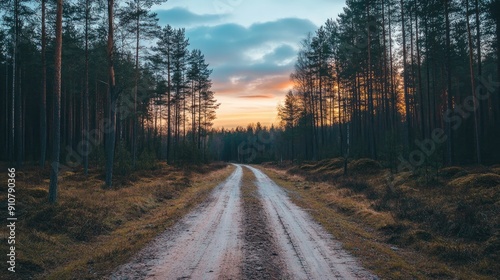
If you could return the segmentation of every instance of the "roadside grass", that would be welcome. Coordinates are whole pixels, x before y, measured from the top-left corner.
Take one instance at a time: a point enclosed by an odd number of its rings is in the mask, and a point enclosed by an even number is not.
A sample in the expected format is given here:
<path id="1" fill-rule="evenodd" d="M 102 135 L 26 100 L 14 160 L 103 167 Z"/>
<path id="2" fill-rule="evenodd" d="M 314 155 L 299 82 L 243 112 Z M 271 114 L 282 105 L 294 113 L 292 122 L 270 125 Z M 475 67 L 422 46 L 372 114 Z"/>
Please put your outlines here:
<path id="1" fill-rule="evenodd" d="M 193 170 L 176 168 L 163 164 L 152 170 L 135 172 L 126 176 L 117 176 L 112 190 L 103 190 L 103 176 L 99 170 L 91 170 L 87 179 L 82 173 L 68 172 L 61 175 L 57 205 L 47 204 L 49 170 L 42 171 L 37 168 L 26 168 L 16 173 L 16 196 L 18 200 L 16 210 L 18 217 L 16 233 L 16 272 L 13 276 L 21 279 L 105 279 L 114 268 L 125 262 L 156 236 L 172 225 L 195 206 L 204 200 L 215 186 L 226 178 L 235 167 L 224 164 L 214 164 L 210 166 Z M 1 228 L 2 248 L 7 249 L 7 230 Z M 1 201 L 6 201 L 6 192 L 2 187 L 0 194 Z M 6 181 L 5 173 L 0 176 L 2 181 Z M 5 213 L 1 213 L 3 220 Z"/>
<path id="2" fill-rule="evenodd" d="M 495 279 L 500 271 L 499 263 L 500 241 L 499 233 L 500 217 L 500 175 L 497 168 L 475 168 L 451 167 L 440 170 L 439 178 L 426 184 L 422 177 L 408 172 L 393 175 L 379 164 L 368 159 L 357 160 L 349 163 L 349 176 L 344 177 L 340 158 L 320 162 L 282 168 L 269 164 L 265 164 L 263 170 L 276 182 L 287 189 L 294 202 L 308 210 L 315 219 L 344 244 L 345 248 L 362 260 L 365 267 L 385 279 Z"/>

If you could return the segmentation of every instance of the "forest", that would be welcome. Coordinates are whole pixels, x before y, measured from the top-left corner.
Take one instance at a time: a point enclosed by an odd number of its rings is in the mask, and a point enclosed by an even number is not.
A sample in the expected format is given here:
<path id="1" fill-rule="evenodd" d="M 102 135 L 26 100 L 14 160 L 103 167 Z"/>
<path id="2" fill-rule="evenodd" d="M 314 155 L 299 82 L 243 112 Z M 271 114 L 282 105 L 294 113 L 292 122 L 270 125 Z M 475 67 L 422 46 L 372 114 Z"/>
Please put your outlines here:
<path id="1" fill-rule="evenodd" d="M 18 168 L 25 164 L 38 163 L 42 168 L 48 164 L 52 167 L 51 184 L 51 200 L 55 201 L 58 171 L 79 168 L 87 175 L 89 167 L 106 167 L 106 186 L 111 188 L 113 168 L 124 175 L 131 170 L 149 168 L 157 159 L 171 163 L 200 162 L 208 160 L 206 140 L 215 118 L 215 112 L 219 105 L 215 98 L 210 77 L 212 71 L 200 50 L 190 48 L 183 28 L 176 29 L 169 26 L 159 27 L 157 16 L 149 10 L 153 5 L 165 2 L 149 0 L 114 2 L 91 1 L 3 1 L 0 33 L 1 47 L 2 105 L 2 147 L 1 160 L 8 160 Z"/>
<path id="2" fill-rule="evenodd" d="M 343 12 L 336 20 L 330 19 L 314 33 L 302 40 L 294 71 L 290 76 L 295 86 L 278 107 L 280 125 L 266 128 L 257 123 L 230 131 L 218 131 L 214 137 L 218 139 L 215 151 L 222 151 L 216 156 L 223 160 L 277 161 L 282 160 L 318 160 L 335 157 L 368 158 L 378 160 L 395 170 L 414 170 L 423 166 L 438 168 L 443 166 L 498 163 L 500 159 L 500 99 L 500 1 L 462 0 L 458 1 L 372 0 L 347 1 Z"/>
<path id="3" fill-rule="evenodd" d="M 312 34 L 296 34 L 302 44 L 290 79 L 294 86 L 277 108 L 280 122 L 268 127 L 255 123 L 233 129 L 213 128 L 219 104 L 212 89 L 211 70 L 201 50 L 191 49 L 183 28 L 159 27 L 157 15 L 149 10 L 152 6 L 164 2 L 160 0 L 108 1 L 39 1 L 13 0 L 2 2 L 0 73 L 2 96 L 0 102 L 4 112 L 0 126 L 3 136 L 0 140 L 1 160 L 13 162 L 18 168 L 25 164 L 51 165 L 53 170 L 52 181 L 56 185 L 58 170 L 81 168 L 85 175 L 91 167 L 106 168 L 106 186 L 111 187 L 113 169 L 125 174 L 132 170 L 147 168 L 157 160 L 173 164 L 205 163 L 213 160 L 251 162 L 294 160 L 318 160 L 335 157 L 352 158 L 369 158 L 381 161 L 394 170 L 457 165 L 498 163 L 500 159 L 500 102 L 499 98 L 500 72 L 500 1 L 458 0 L 437 1 L 395 0 L 350 0 L 337 19 L 329 19 Z"/>

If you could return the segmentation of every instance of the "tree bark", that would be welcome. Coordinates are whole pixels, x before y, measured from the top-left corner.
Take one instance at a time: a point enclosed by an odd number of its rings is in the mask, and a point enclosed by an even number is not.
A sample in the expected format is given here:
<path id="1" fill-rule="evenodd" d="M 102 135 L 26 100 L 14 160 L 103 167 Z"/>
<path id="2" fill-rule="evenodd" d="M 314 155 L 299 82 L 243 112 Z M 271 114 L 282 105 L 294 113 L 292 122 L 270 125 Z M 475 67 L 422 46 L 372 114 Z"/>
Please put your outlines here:
<path id="1" fill-rule="evenodd" d="M 369 137 L 370 155 L 372 159 L 377 159 L 377 154 L 375 134 L 374 104 L 373 91 L 372 68 L 371 46 L 370 15 L 370 2 L 369 0 L 366 9 L 368 19 L 367 24 L 367 41 L 368 63 L 368 78 L 367 82 L 368 96 L 369 118 L 370 122 L 370 126 L 368 131 Z"/>
<path id="2" fill-rule="evenodd" d="M 496 5 L 496 9 L 495 7 L 496 13 L 495 19 L 496 25 L 496 43 L 497 47 L 496 50 L 497 56 L 496 54 L 497 60 L 497 81 L 500 81 L 500 10 L 500 0 L 495 1 Z M 497 128 L 500 124 L 500 88 L 497 88 L 496 97 L 497 102 L 496 103 L 496 110 Z"/>
<path id="3" fill-rule="evenodd" d="M 47 136 L 47 117 L 46 94 L 46 80 L 47 76 L 46 71 L 46 31 L 45 20 L 46 4 L 46 0 L 42 0 L 42 12 L 41 19 L 42 23 L 41 45 L 42 43 L 41 50 L 42 76 L 42 85 L 40 113 L 40 148 L 41 146 L 40 155 L 40 160 L 39 164 L 42 169 L 45 164 L 46 158 Z"/>
<path id="4" fill-rule="evenodd" d="M 451 80 L 452 74 L 451 56 L 450 35 L 450 31 L 449 8 L 449 0 L 445 0 L 445 14 L 446 36 L 446 57 L 447 79 L 447 110 L 450 111 L 453 109 L 452 100 L 452 78 Z M 447 139 L 447 153 L 446 157 L 448 165 L 452 165 L 454 160 L 453 159 L 454 148 L 453 145 L 454 141 L 453 140 L 453 132 L 451 128 L 451 123 L 447 121 L 446 126 L 446 132 L 448 136 Z"/>
<path id="5" fill-rule="evenodd" d="M 16 63 L 18 43 L 18 4 L 18 0 L 14 0 L 14 34 L 13 44 L 12 67 L 12 76 L 11 109 L 11 123 L 10 132 L 11 136 L 10 145 L 10 160 L 14 163 L 15 139 L 16 135 L 15 130 L 15 104 L 16 94 L 15 96 L 16 88 L 16 76 L 17 67 Z"/>
<path id="6" fill-rule="evenodd" d="M 477 78 L 481 78 L 482 74 L 482 65 L 481 42 L 481 34 L 480 21 L 479 0 L 474 0 L 475 9 L 475 13 L 476 35 L 476 39 L 477 61 Z M 478 123 L 481 124 L 488 119 L 488 100 L 484 100 L 479 102 L 479 106 Z M 484 126 L 480 125 L 479 130 L 479 138 L 484 138 Z M 478 87 L 478 95 L 482 97 L 482 87 Z"/>
<path id="7" fill-rule="evenodd" d="M 408 149 L 411 149 L 411 142 L 412 137 L 411 128 L 411 123 L 409 98 L 408 83 L 408 75 L 407 62 L 406 39 L 405 27 L 404 8 L 404 4 L 403 0 L 400 1 L 401 4 L 402 36 L 403 43 L 402 41 L 403 55 L 403 71 L 404 87 L 405 109 L 406 120 L 407 132 L 407 145 Z"/>
<path id="8" fill-rule="evenodd" d="M 57 0 L 56 27 L 55 54 L 54 66 L 55 70 L 54 79 L 54 105 L 53 128 L 54 134 L 52 156 L 52 164 L 49 191 L 49 201 L 52 205 L 56 202 L 57 198 L 58 179 L 59 171 L 60 143 L 60 130 L 61 122 L 60 124 L 61 110 L 61 66 L 62 44 L 62 20 L 63 0 Z"/>
<path id="9" fill-rule="evenodd" d="M 114 67 L 114 28 L 113 21 L 114 0 L 108 0 L 108 36 L 107 47 L 108 69 L 108 92 L 106 98 L 107 124 L 105 124 L 106 141 L 105 145 L 106 155 L 106 171 L 105 188 L 111 188 L 112 186 L 113 167 L 115 147 L 116 128 L 115 107 L 114 109 L 115 99 L 115 84 L 116 86 Z"/>
<path id="10" fill-rule="evenodd" d="M 166 146 L 167 152 L 167 164 L 171 163 L 170 159 L 171 153 L 170 154 L 171 146 L 171 136 L 172 132 L 171 121 L 171 105 L 172 107 L 171 98 L 171 76 L 170 53 L 170 49 L 168 50 L 167 59 L 167 84 L 168 82 L 167 89 L 167 148 Z"/>
<path id="11" fill-rule="evenodd" d="M 133 155 L 132 166 L 134 169 L 136 165 L 137 153 L 137 131 L 138 127 L 137 120 L 137 97 L 138 91 L 139 69 L 139 56 L 140 32 L 139 1 L 136 1 L 136 42 L 135 65 L 135 77 L 134 100 L 134 105 L 133 126 L 133 130 L 132 145 Z"/>
<path id="12" fill-rule="evenodd" d="M 474 121 L 475 143 L 475 148 L 477 164 L 481 164 L 481 146 L 479 133 L 480 129 L 479 116 L 478 112 L 479 107 L 479 103 L 476 94 L 475 79 L 474 75 L 473 62 L 473 48 L 471 32 L 470 24 L 469 19 L 469 0 L 466 0 L 466 21 L 468 37 L 469 56 L 470 76 L 474 107 L 475 109 L 473 113 L 474 115 Z"/>
<path id="13" fill-rule="evenodd" d="M 84 175 L 87 176 L 88 174 L 88 158 L 90 150 L 88 137 L 90 137 L 89 132 L 89 78 L 89 58 L 88 51 L 89 29 L 90 12 L 89 1 L 91 0 L 86 0 L 85 5 L 85 87 L 83 99 L 83 132 L 82 136 L 83 144 L 83 155 Z"/>
<path id="14" fill-rule="evenodd" d="M 418 86 L 418 90 L 420 102 L 419 101 L 420 115 L 421 137 L 426 138 L 426 129 L 424 115 L 425 114 L 424 109 L 424 99 L 422 81 L 421 65 L 420 42 L 419 37 L 420 29 L 419 31 L 418 13 L 418 9 L 417 0 L 414 1 L 415 11 L 415 20 L 416 40 L 415 44 L 417 57 L 417 72 Z"/>

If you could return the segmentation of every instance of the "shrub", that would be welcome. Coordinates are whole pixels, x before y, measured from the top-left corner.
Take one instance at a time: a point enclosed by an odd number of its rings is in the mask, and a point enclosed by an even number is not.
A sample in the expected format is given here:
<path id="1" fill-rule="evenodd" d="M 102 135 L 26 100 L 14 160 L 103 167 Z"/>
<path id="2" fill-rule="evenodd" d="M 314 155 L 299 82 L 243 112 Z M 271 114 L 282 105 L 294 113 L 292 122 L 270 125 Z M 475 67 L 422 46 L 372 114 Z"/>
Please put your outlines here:
<path id="1" fill-rule="evenodd" d="M 447 167 L 440 170 L 439 173 L 440 176 L 447 179 L 460 177 L 461 176 L 467 175 L 467 172 L 463 168 L 455 166 L 450 166 L 452 167 Z"/>
<path id="2" fill-rule="evenodd" d="M 346 180 L 342 180 L 339 185 L 340 188 L 346 188 L 352 190 L 357 193 L 362 192 L 368 189 L 369 187 L 369 185 L 364 181 L 359 181 L 351 179 L 344 179 Z"/>
<path id="3" fill-rule="evenodd" d="M 94 237 L 107 231 L 108 227 L 103 223 L 107 213 L 106 209 L 95 210 L 91 211 L 88 207 L 85 207 L 82 203 L 75 200 L 72 200 L 56 206 L 50 205 L 46 205 L 32 216 L 28 216 L 27 221 L 30 228 L 40 231 L 65 234 L 72 239 L 80 241 L 88 241 Z"/>
<path id="4" fill-rule="evenodd" d="M 487 216 L 478 209 L 477 203 L 472 204 L 462 201 L 460 201 L 457 206 L 455 212 L 454 218 L 454 222 L 450 228 L 457 236 L 474 240 L 482 241 L 490 237 L 491 233 L 491 226 L 487 220 Z"/>
<path id="5" fill-rule="evenodd" d="M 156 155 L 154 151 L 150 149 L 144 149 L 140 155 L 138 159 L 137 165 L 137 169 L 142 170 L 153 170 L 157 168 L 157 159 Z"/>
<path id="6" fill-rule="evenodd" d="M 348 165 L 348 168 L 349 172 L 371 174 L 376 173 L 382 169 L 382 168 L 381 164 L 374 160 L 365 158 L 363 159 L 355 160 Z"/>
<path id="7" fill-rule="evenodd" d="M 114 166 L 114 170 L 117 174 L 122 175 L 126 175 L 130 173 L 132 169 L 132 156 L 123 142 L 120 142 L 117 146 L 115 151 Z"/>
<path id="8" fill-rule="evenodd" d="M 440 244 L 432 247 L 431 250 L 435 255 L 439 256 L 442 260 L 455 262 L 458 263 L 464 263 L 472 260 L 477 257 L 477 252 L 471 247 L 464 244 Z"/>
<path id="9" fill-rule="evenodd" d="M 101 166 L 101 167 L 105 166 L 105 151 L 101 144 L 100 146 L 94 147 L 93 147 L 89 155 L 89 162 L 97 166 Z"/>
<path id="10" fill-rule="evenodd" d="M 164 185 L 160 185 L 154 190 L 154 194 L 157 200 L 160 201 L 169 200 L 174 198 L 174 192 L 172 187 Z"/>
<path id="11" fill-rule="evenodd" d="M 456 188 L 471 188 L 484 187 L 486 188 L 500 186 L 500 175 L 492 173 L 487 173 L 485 174 L 472 174 L 465 176 L 460 177 L 453 180 L 448 183 L 448 187 L 449 186 Z"/>
<path id="12" fill-rule="evenodd" d="M 30 196 L 34 198 L 43 198 L 48 197 L 48 190 L 43 188 L 37 187 L 38 188 L 28 189 L 26 191 L 26 195 Z"/>

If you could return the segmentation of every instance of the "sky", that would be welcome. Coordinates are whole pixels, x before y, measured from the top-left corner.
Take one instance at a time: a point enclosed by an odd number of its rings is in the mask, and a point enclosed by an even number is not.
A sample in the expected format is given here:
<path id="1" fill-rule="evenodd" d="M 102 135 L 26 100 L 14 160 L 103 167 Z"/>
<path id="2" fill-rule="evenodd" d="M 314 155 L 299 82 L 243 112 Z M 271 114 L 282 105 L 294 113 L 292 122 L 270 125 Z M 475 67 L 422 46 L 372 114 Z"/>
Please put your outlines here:
<path id="1" fill-rule="evenodd" d="M 309 32 L 313 33 L 329 18 L 336 18 L 345 5 L 345 0 L 212 0 L 170 0 L 164 4 L 153 7 L 162 26 L 169 24 L 174 28 L 186 28 L 186 35 L 189 39 L 191 49 L 200 49 L 213 70 L 211 77 L 216 98 L 221 105 L 217 113 L 217 118 L 214 123 L 215 128 L 233 128 L 259 122 L 264 125 L 278 124 L 277 107 L 292 86 L 289 77 L 293 71 L 296 57 L 301 41 Z"/>

